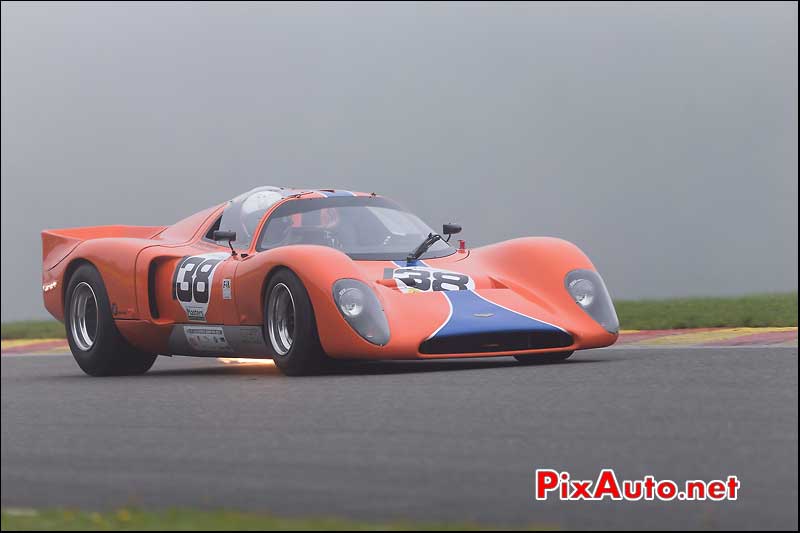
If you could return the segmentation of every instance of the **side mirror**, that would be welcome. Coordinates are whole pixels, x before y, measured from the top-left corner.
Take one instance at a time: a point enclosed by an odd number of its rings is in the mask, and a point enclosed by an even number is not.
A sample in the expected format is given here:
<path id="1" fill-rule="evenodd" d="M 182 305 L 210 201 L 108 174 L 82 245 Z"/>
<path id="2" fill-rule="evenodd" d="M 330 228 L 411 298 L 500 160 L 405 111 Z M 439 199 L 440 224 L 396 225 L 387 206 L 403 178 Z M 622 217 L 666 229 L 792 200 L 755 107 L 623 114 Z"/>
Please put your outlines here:
<path id="1" fill-rule="evenodd" d="M 236 240 L 236 231 L 226 231 L 216 230 L 213 234 L 213 239 L 218 242 L 232 242 Z"/>
<path id="2" fill-rule="evenodd" d="M 214 240 L 218 242 L 227 242 L 231 250 L 232 257 L 237 255 L 235 250 L 233 247 L 232 242 L 236 241 L 236 231 L 227 231 L 215 230 L 213 234 Z"/>
<path id="3" fill-rule="evenodd" d="M 443 230 L 442 233 L 447 236 L 446 242 L 449 242 L 451 235 L 460 233 L 462 229 L 461 225 L 451 223 L 447 223 L 442 226 Z"/>

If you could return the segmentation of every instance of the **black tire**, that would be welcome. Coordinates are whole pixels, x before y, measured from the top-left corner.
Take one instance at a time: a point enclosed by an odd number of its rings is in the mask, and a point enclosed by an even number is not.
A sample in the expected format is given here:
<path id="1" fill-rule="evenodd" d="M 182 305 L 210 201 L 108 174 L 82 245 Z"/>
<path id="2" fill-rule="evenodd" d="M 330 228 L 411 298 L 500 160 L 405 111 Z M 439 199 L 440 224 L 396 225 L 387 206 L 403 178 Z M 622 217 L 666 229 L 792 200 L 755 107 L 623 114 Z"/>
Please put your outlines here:
<path id="1" fill-rule="evenodd" d="M 108 296 L 100 273 L 91 264 L 84 264 L 77 268 L 70 278 L 65 295 L 65 322 L 66 334 L 72 354 L 80 368 L 89 376 L 110 376 L 143 374 L 151 368 L 157 356 L 134 349 L 126 342 L 115 325 Z M 84 297 L 88 303 L 84 312 L 87 333 L 83 333 L 72 304 L 80 305 L 73 300 Z M 95 335 L 90 340 L 92 328 Z M 87 285 L 92 291 L 87 291 Z M 74 322 L 77 328 L 72 328 Z"/>
<path id="2" fill-rule="evenodd" d="M 320 344 L 313 307 L 307 292 L 302 282 L 294 273 L 287 269 L 281 269 L 272 276 L 265 292 L 264 321 L 264 333 L 265 341 L 276 365 L 286 376 L 297 376 L 317 374 L 326 369 L 329 361 Z M 280 336 L 279 332 L 272 329 L 276 325 L 278 317 L 287 313 L 281 311 L 273 312 L 277 299 L 284 298 L 287 290 L 293 306 L 293 320 L 289 332 L 291 339 L 288 343 Z"/>
<path id="3" fill-rule="evenodd" d="M 552 353 L 534 355 L 527 355 L 513 356 L 521 365 L 531 365 L 552 363 L 562 361 L 567 359 L 575 352 L 573 351 Z"/>

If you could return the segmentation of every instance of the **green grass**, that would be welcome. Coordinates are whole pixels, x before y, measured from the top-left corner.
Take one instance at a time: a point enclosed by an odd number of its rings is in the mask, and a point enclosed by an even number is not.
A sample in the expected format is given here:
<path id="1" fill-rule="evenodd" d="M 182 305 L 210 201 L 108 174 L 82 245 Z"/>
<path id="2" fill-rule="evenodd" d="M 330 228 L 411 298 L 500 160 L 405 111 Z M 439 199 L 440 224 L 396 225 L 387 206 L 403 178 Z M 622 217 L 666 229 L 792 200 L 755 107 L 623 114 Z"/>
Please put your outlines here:
<path id="1" fill-rule="evenodd" d="M 50 338 L 64 338 L 65 334 L 64 325 L 54 320 L 30 320 L 26 321 L 22 321 L 3 323 L 0 326 L 1 333 L 0 337 L 4 340 L 11 339 L 27 339 Z"/>
<path id="2" fill-rule="evenodd" d="M 713 298 L 709 297 L 656 300 L 626 301 L 616 301 L 615 304 L 622 329 L 658 329 L 718 327 L 798 326 L 798 292 L 793 293 L 752 295 L 737 297 Z M 61 338 L 65 336 L 64 327 L 61 323 L 51 320 L 2 323 L 2 339 Z"/>
<path id="3" fill-rule="evenodd" d="M 272 515 L 229 511 L 170 510 L 162 511 L 150 511 L 122 508 L 115 511 L 99 513 L 66 509 L 35 510 L 31 509 L 6 509 L 2 511 L 2 530 L 101 531 L 105 530 L 152 531 L 164 530 L 168 531 L 211 530 L 225 531 L 280 530 L 357 530 L 370 531 L 379 530 L 390 531 L 431 530 L 435 531 L 492 529 L 468 523 L 447 524 L 400 522 L 370 522 L 352 521 L 335 518 L 279 518 Z"/>
<path id="4" fill-rule="evenodd" d="M 660 300 L 622 301 L 615 302 L 622 329 L 659 329 L 717 327 L 765 327 L 798 326 L 798 292 L 780 294 L 765 294 L 728 298 L 691 298 Z"/>

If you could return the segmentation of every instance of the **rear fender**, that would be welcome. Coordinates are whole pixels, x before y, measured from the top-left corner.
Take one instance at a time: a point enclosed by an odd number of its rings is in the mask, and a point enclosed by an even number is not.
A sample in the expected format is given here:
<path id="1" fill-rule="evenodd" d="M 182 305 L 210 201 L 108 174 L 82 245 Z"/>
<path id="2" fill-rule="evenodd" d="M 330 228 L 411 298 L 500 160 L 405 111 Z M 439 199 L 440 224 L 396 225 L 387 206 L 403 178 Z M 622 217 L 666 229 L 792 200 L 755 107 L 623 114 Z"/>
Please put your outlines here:
<path id="1" fill-rule="evenodd" d="M 138 226 L 110 225 L 108 226 L 98 226 L 43 230 L 41 234 L 42 244 L 43 270 L 48 270 L 52 268 L 65 258 L 82 242 L 95 239 L 124 238 L 132 238 L 151 239 L 166 228 L 162 226 Z"/>
<path id="2" fill-rule="evenodd" d="M 90 263 L 98 270 L 104 282 L 115 319 L 139 318 L 136 297 L 135 260 L 141 249 L 153 244 L 150 240 L 131 238 L 100 238 L 79 242 L 65 258 L 50 269 L 43 272 L 43 294 L 45 307 L 57 319 L 63 321 L 66 285 L 69 283 L 68 276 L 82 262 Z"/>
<path id="3" fill-rule="evenodd" d="M 115 225 L 43 230 L 42 235 L 43 274 L 42 279 L 43 298 L 46 309 L 57 319 L 63 321 L 66 284 L 69 276 L 81 262 L 91 263 L 98 269 L 105 283 L 116 319 L 138 318 L 142 316 L 137 305 L 135 268 L 136 258 L 143 249 L 153 245 L 176 246 L 198 239 L 212 218 L 219 216 L 225 205 L 221 204 L 192 215 L 171 226 L 135 226 Z M 146 275 L 138 284 L 147 282 Z"/>

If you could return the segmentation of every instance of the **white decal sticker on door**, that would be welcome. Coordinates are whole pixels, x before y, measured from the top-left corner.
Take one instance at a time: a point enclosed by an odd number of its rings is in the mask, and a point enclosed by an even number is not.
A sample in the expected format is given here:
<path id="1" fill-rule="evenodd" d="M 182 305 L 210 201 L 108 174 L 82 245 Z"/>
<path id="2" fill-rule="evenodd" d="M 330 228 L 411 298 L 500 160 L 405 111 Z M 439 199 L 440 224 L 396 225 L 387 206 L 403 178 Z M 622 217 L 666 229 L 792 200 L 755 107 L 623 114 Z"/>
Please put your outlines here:
<path id="1" fill-rule="evenodd" d="M 190 321 L 205 322 L 208 308 L 211 297 L 211 290 L 214 271 L 221 262 L 231 255 L 223 253 L 211 253 L 185 257 L 178 263 L 173 280 L 173 297 L 179 301 Z"/>

